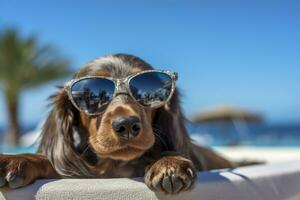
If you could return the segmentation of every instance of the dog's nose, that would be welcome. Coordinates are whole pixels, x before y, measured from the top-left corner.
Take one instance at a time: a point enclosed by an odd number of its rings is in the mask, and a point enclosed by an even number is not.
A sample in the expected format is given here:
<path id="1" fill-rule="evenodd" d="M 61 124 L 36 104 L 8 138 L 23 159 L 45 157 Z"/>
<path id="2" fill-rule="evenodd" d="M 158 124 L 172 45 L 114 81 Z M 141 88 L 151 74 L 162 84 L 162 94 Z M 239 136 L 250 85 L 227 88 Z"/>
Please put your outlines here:
<path id="1" fill-rule="evenodd" d="M 141 123 L 138 117 L 132 116 L 122 116 L 112 121 L 112 125 L 113 129 L 120 138 L 124 139 L 129 140 L 135 137 L 140 133 L 141 127 Z"/>

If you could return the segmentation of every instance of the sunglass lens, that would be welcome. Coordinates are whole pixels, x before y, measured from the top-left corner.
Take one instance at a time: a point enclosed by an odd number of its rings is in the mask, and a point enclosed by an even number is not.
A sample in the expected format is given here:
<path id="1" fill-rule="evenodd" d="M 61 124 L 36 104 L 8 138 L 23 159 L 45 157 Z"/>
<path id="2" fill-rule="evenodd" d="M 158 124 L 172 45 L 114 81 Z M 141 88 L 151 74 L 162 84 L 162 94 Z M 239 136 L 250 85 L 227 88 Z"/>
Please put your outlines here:
<path id="1" fill-rule="evenodd" d="M 111 100 L 113 96 L 114 92 L 115 86 L 113 81 L 107 79 L 97 78 L 90 78 L 88 79 L 84 79 L 77 82 L 72 85 L 71 90 L 72 97 L 76 105 L 79 109 L 89 113 L 94 114 L 98 113 L 102 111 L 104 106 L 108 104 Z"/>
<path id="2" fill-rule="evenodd" d="M 168 74 L 161 72 L 148 72 L 136 76 L 131 79 L 129 84 L 131 92 L 136 101 L 145 106 L 153 107 L 157 107 L 161 106 L 167 101 L 171 94 L 172 88 L 172 79 Z"/>

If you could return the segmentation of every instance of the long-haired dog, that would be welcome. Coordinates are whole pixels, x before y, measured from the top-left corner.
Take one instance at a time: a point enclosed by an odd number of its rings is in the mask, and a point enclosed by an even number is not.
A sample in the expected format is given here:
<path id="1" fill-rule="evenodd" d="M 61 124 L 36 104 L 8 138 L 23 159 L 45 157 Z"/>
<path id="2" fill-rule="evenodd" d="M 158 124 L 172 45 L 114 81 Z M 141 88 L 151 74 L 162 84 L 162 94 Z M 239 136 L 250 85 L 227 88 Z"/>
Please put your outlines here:
<path id="1" fill-rule="evenodd" d="M 234 165 L 208 149 L 194 145 L 189 138 L 185 125 L 185 119 L 181 109 L 178 91 L 175 86 L 176 74 L 162 71 L 154 71 L 151 65 L 137 57 L 123 54 L 116 54 L 96 59 L 90 62 L 76 73 L 72 81 L 67 84 L 51 97 L 53 107 L 42 130 L 39 148 L 37 154 L 5 155 L 0 155 L 0 188 L 18 188 L 30 184 L 36 179 L 47 178 L 102 178 L 125 177 L 137 177 L 144 176 L 145 183 L 153 190 L 169 194 L 174 194 L 191 189 L 196 179 L 197 171 L 231 167 Z M 158 94 L 141 94 L 142 90 L 150 90 L 154 87 L 161 87 Z M 100 85 L 107 88 L 95 95 L 92 90 Z"/>

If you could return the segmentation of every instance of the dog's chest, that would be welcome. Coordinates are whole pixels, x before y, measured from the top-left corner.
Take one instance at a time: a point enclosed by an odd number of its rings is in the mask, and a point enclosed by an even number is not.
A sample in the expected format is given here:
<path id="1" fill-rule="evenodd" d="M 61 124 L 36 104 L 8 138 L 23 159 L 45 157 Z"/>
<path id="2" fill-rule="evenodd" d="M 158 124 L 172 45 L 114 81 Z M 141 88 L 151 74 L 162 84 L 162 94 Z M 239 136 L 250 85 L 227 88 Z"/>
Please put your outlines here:
<path id="1" fill-rule="evenodd" d="M 145 167 L 146 167 L 143 163 L 139 163 L 135 161 L 126 162 L 122 161 L 104 160 L 103 160 L 98 163 L 96 167 L 97 171 L 97 174 L 99 174 L 99 177 L 108 178 L 122 178 L 139 177 L 144 175 Z"/>

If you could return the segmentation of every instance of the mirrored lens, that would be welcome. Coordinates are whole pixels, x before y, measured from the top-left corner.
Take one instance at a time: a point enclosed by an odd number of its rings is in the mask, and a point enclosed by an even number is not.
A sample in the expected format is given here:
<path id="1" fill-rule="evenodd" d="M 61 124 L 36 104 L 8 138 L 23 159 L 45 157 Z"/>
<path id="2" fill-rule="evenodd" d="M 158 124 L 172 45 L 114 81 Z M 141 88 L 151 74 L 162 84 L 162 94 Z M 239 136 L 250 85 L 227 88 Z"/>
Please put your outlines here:
<path id="1" fill-rule="evenodd" d="M 113 96 L 115 87 L 114 82 L 110 80 L 99 78 L 91 78 L 87 79 L 84 79 L 77 82 L 72 85 L 71 90 L 72 97 L 75 103 L 80 109 L 85 111 L 91 114 L 99 113 L 103 109 L 103 105 L 104 106 L 110 102 Z"/>
<path id="2" fill-rule="evenodd" d="M 160 72 L 147 72 L 134 77 L 130 81 L 129 86 L 130 84 L 130 89 L 136 101 L 145 106 L 156 107 L 163 105 L 168 99 L 171 94 L 172 86 L 172 78 L 167 74 Z"/>

